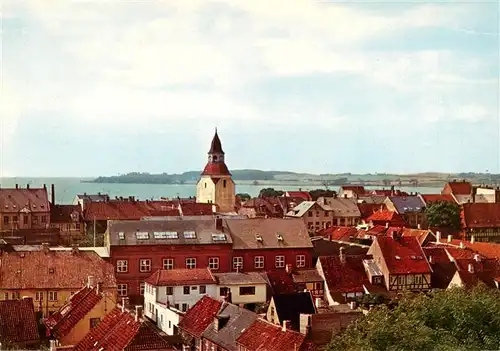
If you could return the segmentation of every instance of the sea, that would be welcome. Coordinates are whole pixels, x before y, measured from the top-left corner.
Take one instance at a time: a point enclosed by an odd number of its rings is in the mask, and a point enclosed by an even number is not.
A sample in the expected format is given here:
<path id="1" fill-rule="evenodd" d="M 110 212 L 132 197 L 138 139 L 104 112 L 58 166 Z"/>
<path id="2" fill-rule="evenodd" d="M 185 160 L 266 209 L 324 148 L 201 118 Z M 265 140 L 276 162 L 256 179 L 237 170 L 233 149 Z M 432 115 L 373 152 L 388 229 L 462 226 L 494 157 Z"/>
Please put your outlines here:
<path id="1" fill-rule="evenodd" d="M 0 178 L 0 188 L 13 188 L 17 184 L 24 189 L 29 184 L 30 188 L 42 187 L 46 185 L 49 192 L 51 183 L 55 185 L 55 199 L 57 204 L 72 204 L 77 194 L 92 194 L 103 193 L 107 194 L 112 198 L 133 196 L 137 199 L 143 200 L 150 199 L 173 198 L 179 197 L 184 198 L 196 195 L 196 183 L 176 184 L 129 184 L 107 183 L 90 183 L 91 178 L 30 178 L 18 177 L 14 178 Z M 261 189 L 266 188 L 273 188 L 286 191 L 297 190 L 301 189 L 307 191 L 325 187 L 317 183 L 295 183 L 274 181 L 261 181 L 258 185 L 254 185 L 252 181 L 236 181 L 236 193 L 246 193 L 253 197 L 258 195 Z M 435 194 L 440 193 L 441 188 L 433 187 L 404 187 L 396 187 L 402 191 L 411 192 L 416 192 L 428 194 Z M 366 189 L 381 189 L 381 186 L 377 187 L 367 186 Z M 338 186 L 330 186 L 329 189 L 338 191 Z"/>

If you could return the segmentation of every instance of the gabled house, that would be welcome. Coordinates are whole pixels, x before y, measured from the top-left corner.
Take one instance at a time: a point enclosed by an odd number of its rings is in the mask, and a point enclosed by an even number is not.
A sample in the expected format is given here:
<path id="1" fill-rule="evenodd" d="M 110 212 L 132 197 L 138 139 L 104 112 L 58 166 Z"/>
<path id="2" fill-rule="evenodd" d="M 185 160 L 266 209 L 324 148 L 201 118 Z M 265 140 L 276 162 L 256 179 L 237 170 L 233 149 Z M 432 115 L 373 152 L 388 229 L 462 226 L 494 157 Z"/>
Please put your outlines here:
<path id="1" fill-rule="evenodd" d="M 431 287 L 431 269 L 420 244 L 415 236 L 402 236 L 401 233 L 394 232 L 392 236 L 378 236 L 373 242 L 368 252 L 373 258 L 373 263 L 383 275 L 384 285 L 389 292 L 405 290 L 420 291 L 428 291 Z"/>
<path id="2" fill-rule="evenodd" d="M 425 213 L 425 204 L 422 199 L 422 198 L 417 195 L 412 195 L 408 196 L 391 196 L 386 198 L 385 203 L 386 206 L 389 211 L 393 211 L 401 215 L 404 221 L 410 225 L 408 226 L 415 228 L 419 226 L 419 225 L 423 228 L 425 228 L 427 224 Z"/>
<path id="3" fill-rule="evenodd" d="M 95 194 L 89 194 L 85 193 L 83 194 L 77 194 L 74 200 L 73 201 L 73 205 L 78 205 L 80 206 L 82 211 L 83 211 L 88 203 L 95 202 L 104 202 L 109 201 L 110 198 L 108 194 L 103 194 L 99 193 Z"/>
<path id="4" fill-rule="evenodd" d="M 454 196 L 453 197 L 458 204 L 462 204 L 470 202 L 473 202 L 473 188 L 471 183 L 465 180 L 458 181 L 454 179 L 453 181 L 446 183 L 441 192 L 441 194 Z"/>
<path id="5" fill-rule="evenodd" d="M 435 241 L 436 237 L 432 231 L 428 229 L 418 229 L 406 228 L 402 228 L 401 231 L 402 236 L 405 237 L 411 236 L 416 237 L 420 245 L 423 246 L 427 243 L 431 241 Z"/>
<path id="6" fill-rule="evenodd" d="M 361 218 L 361 213 L 355 201 L 350 199 L 337 196 L 332 197 L 322 197 L 318 198 L 317 202 L 325 209 L 331 213 L 332 221 L 332 225 L 341 226 L 356 226 L 360 222 Z"/>
<path id="7" fill-rule="evenodd" d="M 30 188 L 29 185 L 25 188 L 20 188 L 17 184 L 15 189 L 5 188 L 0 188 L 0 232 L 27 229 L 47 229 L 50 225 L 50 205 L 46 185 L 42 188 Z"/>
<path id="8" fill-rule="evenodd" d="M 500 264 L 498 260 L 494 259 L 485 259 L 476 253 L 473 259 L 459 259 L 455 260 L 455 265 L 457 266 L 457 270 L 450 282 L 449 288 L 458 287 L 470 288 L 476 285 L 480 282 L 491 288 L 498 289 L 500 288 Z"/>
<path id="9" fill-rule="evenodd" d="M 452 194 L 419 194 L 418 196 L 420 197 L 426 206 L 428 206 L 433 203 L 440 202 L 447 202 L 456 204 L 457 203 L 455 199 Z"/>
<path id="10" fill-rule="evenodd" d="M 81 341 L 89 331 L 97 326 L 101 320 L 103 320 L 107 313 L 115 308 L 116 304 L 116 300 L 114 296 L 110 296 L 102 291 L 101 284 L 96 284 L 93 277 L 89 277 L 88 284 L 71 296 L 67 302 L 58 310 L 45 319 L 44 323 L 51 336 L 57 340 L 59 345 L 74 345 Z"/>
<path id="11" fill-rule="evenodd" d="M 286 217 L 298 218 L 302 219 L 310 232 L 316 232 L 322 229 L 332 226 L 333 222 L 333 213 L 330 208 L 319 203 L 315 201 L 303 201 L 287 213 Z"/>
<path id="12" fill-rule="evenodd" d="M 122 306 L 114 309 L 94 328 L 77 344 L 72 349 L 72 351 L 88 351 L 121 350 L 130 351 L 141 350 L 174 351 L 180 349 L 180 343 L 175 339 L 166 335 L 157 328 L 150 322 L 142 317 L 142 306 L 136 306 L 135 313 Z"/>
<path id="13" fill-rule="evenodd" d="M 466 203 L 462 205 L 462 226 L 464 230 L 466 240 L 470 240 L 473 236 L 477 241 L 488 242 L 500 242 L 500 203 Z"/>
<path id="14" fill-rule="evenodd" d="M 280 326 L 283 325 L 284 321 L 290 321 L 291 328 L 296 331 L 300 331 L 300 314 L 315 314 L 316 310 L 312 295 L 308 292 L 295 292 L 297 293 L 275 295 L 272 297 L 268 307 L 266 317 L 267 321 Z"/>
<path id="15" fill-rule="evenodd" d="M 169 335 L 177 334 L 177 327 L 180 320 L 182 319 L 183 313 L 196 304 L 203 296 L 207 295 L 217 297 L 217 280 L 208 268 L 200 268 L 198 269 L 186 269 L 158 270 L 145 280 L 144 302 L 145 310 L 144 314 L 155 323 L 163 331 Z"/>
<path id="16" fill-rule="evenodd" d="M 312 260 L 312 244 L 306 227 L 300 219 L 226 219 L 224 231 L 232 238 L 232 261 L 231 270 L 240 272 L 263 271 L 274 269 L 285 269 L 286 264 L 291 264 L 293 268 L 302 269 L 306 269 L 311 268 Z"/>
<path id="17" fill-rule="evenodd" d="M 19 349 L 37 349 L 40 345 L 40 337 L 32 299 L 30 298 L 25 298 L 21 299 L 0 301 L 0 345 L 3 347 Z"/>

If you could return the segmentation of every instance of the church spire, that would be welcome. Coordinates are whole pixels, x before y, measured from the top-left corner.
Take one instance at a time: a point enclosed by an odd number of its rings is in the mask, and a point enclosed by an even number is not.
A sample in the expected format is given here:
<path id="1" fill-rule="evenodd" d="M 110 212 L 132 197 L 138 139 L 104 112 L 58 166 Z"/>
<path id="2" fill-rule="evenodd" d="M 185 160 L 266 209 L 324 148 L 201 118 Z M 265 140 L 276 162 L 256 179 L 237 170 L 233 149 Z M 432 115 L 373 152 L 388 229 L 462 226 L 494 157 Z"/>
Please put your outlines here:
<path id="1" fill-rule="evenodd" d="M 224 152 L 222 148 L 221 142 L 218 135 L 217 130 L 217 128 L 215 128 L 215 132 L 214 136 L 212 140 L 210 149 L 208 153 L 211 154 L 224 154 Z"/>

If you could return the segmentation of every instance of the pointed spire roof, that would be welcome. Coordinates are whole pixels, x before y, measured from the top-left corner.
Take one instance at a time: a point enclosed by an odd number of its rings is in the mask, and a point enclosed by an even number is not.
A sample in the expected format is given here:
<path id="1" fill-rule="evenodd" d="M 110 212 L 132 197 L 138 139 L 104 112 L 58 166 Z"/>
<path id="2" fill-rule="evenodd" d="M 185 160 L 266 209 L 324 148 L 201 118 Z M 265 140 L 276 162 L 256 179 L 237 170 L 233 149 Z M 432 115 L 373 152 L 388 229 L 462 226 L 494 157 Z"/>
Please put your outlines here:
<path id="1" fill-rule="evenodd" d="M 210 149 L 208 153 L 211 154 L 217 153 L 222 154 L 224 153 L 217 131 L 217 127 L 215 130 L 215 134 L 211 143 L 211 145 Z"/>

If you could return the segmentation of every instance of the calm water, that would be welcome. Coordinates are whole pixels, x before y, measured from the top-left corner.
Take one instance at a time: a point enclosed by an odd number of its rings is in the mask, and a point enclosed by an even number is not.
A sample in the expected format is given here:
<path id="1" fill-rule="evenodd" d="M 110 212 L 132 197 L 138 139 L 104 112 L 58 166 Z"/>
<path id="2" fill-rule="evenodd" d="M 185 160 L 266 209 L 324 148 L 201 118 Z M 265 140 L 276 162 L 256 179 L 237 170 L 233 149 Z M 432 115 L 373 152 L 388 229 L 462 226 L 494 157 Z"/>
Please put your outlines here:
<path id="1" fill-rule="evenodd" d="M 80 178 L 0 178 L 0 186 L 4 188 L 15 187 L 16 182 L 20 186 L 25 188 L 28 183 L 32 187 L 42 187 L 45 183 L 50 191 L 50 184 L 55 184 L 56 203 L 72 203 L 76 195 L 85 193 L 90 194 L 95 194 L 99 192 L 108 194 L 113 198 L 116 196 L 134 196 L 139 199 L 143 200 L 152 198 L 157 199 L 164 197 L 187 197 L 196 195 L 196 184 L 185 184 L 181 185 L 167 184 L 112 184 L 82 183 Z M 283 190 L 296 190 L 300 188 L 303 190 L 311 190 L 323 187 L 320 185 L 304 183 L 272 182 L 262 182 L 258 185 L 253 185 L 252 182 L 244 181 L 240 182 L 236 182 L 236 193 L 247 193 L 253 196 L 257 196 L 261 188 L 270 187 Z M 416 187 L 399 187 L 398 189 L 409 192 L 432 193 L 439 193 L 442 188 Z M 338 187 L 332 186 L 331 190 L 338 190 Z M 365 187 L 369 189 L 382 187 Z"/>

